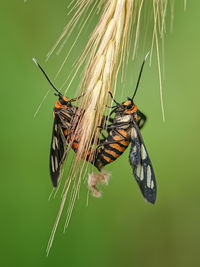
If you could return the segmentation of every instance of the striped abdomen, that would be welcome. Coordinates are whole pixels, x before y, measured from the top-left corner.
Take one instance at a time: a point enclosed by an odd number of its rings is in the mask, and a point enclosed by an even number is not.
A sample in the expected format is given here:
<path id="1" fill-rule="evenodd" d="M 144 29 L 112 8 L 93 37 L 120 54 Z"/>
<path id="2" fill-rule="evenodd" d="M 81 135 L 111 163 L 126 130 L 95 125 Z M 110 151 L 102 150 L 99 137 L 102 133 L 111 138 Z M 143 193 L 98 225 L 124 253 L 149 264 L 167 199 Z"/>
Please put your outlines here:
<path id="1" fill-rule="evenodd" d="M 79 138 L 75 131 L 71 129 L 65 129 L 63 132 L 67 142 L 74 151 L 76 153 L 78 149 L 79 145 Z M 81 158 L 92 163 L 93 161 L 93 157 L 94 159 L 93 155 L 92 150 L 90 147 L 88 151 L 84 151 L 84 153 L 82 153 Z"/>
<path id="2" fill-rule="evenodd" d="M 110 131 L 108 136 L 101 146 L 97 149 L 97 153 L 95 162 L 94 164 L 97 169 L 101 170 L 102 167 L 114 161 L 123 153 L 130 143 L 130 138 L 129 131 L 127 130 L 113 130 L 111 131 Z"/>
<path id="3" fill-rule="evenodd" d="M 73 106 L 74 107 L 62 109 L 57 110 L 61 123 L 64 135 L 67 142 L 74 151 L 76 152 L 78 148 L 78 141 L 76 139 L 75 133 L 74 135 L 78 122 L 78 118 L 77 118 L 79 114 L 77 115 L 79 109 L 78 108 Z"/>

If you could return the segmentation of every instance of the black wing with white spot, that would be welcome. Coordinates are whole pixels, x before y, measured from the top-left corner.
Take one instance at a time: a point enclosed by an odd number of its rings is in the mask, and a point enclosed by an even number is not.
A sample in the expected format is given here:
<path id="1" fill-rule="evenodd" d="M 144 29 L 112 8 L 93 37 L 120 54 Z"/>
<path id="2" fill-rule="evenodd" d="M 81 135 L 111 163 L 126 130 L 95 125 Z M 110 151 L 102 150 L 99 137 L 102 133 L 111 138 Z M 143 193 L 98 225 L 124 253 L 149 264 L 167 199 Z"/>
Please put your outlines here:
<path id="1" fill-rule="evenodd" d="M 137 113 L 138 121 L 137 119 L 137 124 L 140 130 L 144 125 L 145 124 L 147 117 L 146 119 L 146 115 L 145 115 L 138 109 L 136 113 Z"/>
<path id="2" fill-rule="evenodd" d="M 51 177 L 54 187 L 57 187 L 57 183 L 59 178 L 61 165 L 62 165 L 66 157 L 67 152 L 67 148 L 66 141 L 64 134 L 59 121 L 61 120 L 59 118 L 56 114 L 54 120 L 52 136 L 50 152 L 50 173 Z"/>
<path id="3" fill-rule="evenodd" d="M 133 173 L 138 184 L 145 199 L 149 202 L 154 203 L 156 199 L 156 183 L 155 176 L 151 162 L 145 146 L 141 135 L 137 125 L 134 122 L 134 125 L 131 130 L 131 147 L 129 156 L 130 164 L 133 170 Z"/>

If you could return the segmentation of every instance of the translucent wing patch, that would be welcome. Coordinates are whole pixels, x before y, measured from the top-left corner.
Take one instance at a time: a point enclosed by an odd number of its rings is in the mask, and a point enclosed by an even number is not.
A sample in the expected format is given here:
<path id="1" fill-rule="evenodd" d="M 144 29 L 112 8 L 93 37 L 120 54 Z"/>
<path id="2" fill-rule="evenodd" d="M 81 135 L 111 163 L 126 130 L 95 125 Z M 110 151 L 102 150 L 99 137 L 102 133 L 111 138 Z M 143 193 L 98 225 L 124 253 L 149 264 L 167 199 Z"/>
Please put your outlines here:
<path id="1" fill-rule="evenodd" d="M 137 125 L 136 126 L 136 122 L 131 130 L 131 147 L 129 157 L 130 164 L 133 170 L 133 173 L 142 193 L 144 197 L 148 202 L 153 203 L 155 202 L 156 198 L 156 183 L 155 176 L 151 162 L 145 146 L 141 135 Z"/>
<path id="2" fill-rule="evenodd" d="M 137 124 L 140 130 L 144 125 L 145 123 L 147 118 L 146 117 L 142 112 L 138 109 L 136 113 L 137 113 L 138 121 L 137 119 Z"/>
<path id="3" fill-rule="evenodd" d="M 57 183 L 59 178 L 61 165 L 62 165 L 66 157 L 67 151 L 67 149 L 66 140 L 59 122 L 59 120 L 58 116 L 55 116 L 53 127 L 52 138 L 51 142 L 50 155 L 50 173 L 53 185 L 55 186 L 53 187 L 57 187 Z"/>

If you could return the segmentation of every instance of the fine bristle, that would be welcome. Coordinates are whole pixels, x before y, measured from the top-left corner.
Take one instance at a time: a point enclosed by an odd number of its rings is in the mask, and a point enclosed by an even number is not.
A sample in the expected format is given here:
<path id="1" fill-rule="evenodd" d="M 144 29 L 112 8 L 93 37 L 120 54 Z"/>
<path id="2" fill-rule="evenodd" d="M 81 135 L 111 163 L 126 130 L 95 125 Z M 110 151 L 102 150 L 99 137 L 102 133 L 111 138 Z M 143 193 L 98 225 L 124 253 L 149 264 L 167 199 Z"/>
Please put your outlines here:
<path id="1" fill-rule="evenodd" d="M 39 65 L 36 59 L 34 58 L 32 58 L 33 62 L 38 66 Z"/>
<path id="2" fill-rule="evenodd" d="M 146 61 L 150 53 L 150 50 L 146 55 L 144 61 Z"/>

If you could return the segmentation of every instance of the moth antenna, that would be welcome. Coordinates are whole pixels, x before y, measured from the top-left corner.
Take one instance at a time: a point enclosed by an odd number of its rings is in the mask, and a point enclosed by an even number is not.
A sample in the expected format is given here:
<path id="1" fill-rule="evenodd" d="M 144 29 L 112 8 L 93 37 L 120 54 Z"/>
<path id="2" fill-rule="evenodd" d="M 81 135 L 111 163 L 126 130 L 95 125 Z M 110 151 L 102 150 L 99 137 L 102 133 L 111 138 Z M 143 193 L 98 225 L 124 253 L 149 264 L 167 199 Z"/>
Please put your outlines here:
<path id="1" fill-rule="evenodd" d="M 53 88 L 58 94 L 60 97 L 62 95 L 59 91 L 53 84 L 49 78 L 44 70 L 41 66 L 34 57 L 33 59 L 34 63 L 38 66 L 43 73 L 47 80 Z"/>
<path id="2" fill-rule="evenodd" d="M 150 53 L 150 50 L 146 55 L 142 64 L 139 75 L 138 80 L 136 86 L 136 88 L 133 95 L 132 100 L 133 100 L 137 92 L 137 88 L 138 89 L 141 77 L 144 65 Z"/>
<path id="3" fill-rule="evenodd" d="M 120 104 L 114 99 L 114 98 L 111 92 L 109 90 L 109 93 L 114 102 L 118 105 Z"/>

